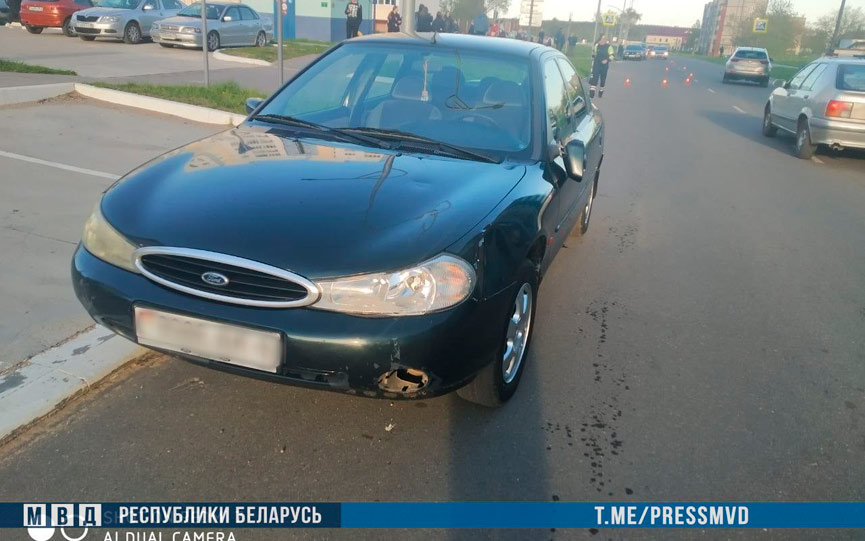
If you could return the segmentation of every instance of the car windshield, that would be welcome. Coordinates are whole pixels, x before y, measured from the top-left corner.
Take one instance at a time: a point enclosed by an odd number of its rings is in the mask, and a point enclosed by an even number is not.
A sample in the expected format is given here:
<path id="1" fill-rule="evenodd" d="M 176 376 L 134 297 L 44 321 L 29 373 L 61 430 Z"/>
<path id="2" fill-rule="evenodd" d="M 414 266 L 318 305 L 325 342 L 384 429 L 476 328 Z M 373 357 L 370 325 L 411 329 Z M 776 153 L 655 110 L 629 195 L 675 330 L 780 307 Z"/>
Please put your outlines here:
<path id="1" fill-rule="evenodd" d="M 178 16 L 194 17 L 201 18 L 201 3 L 190 5 L 184 8 L 177 13 Z M 207 5 L 207 19 L 214 20 L 218 19 L 222 8 L 221 6 Z"/>
<path id="2" fill-rule="evenodd" d="M 98 2 L 98 6 L 103 8 L 126 9 L 134 9 L 139 5 L 139 0 L 102 0 Z"/>
<path id="3" fill-rule="evenodd" d="M 657 46 L 656 48 L 655 46 L 655 51 L 659 52 L 663 52 L 668 50 L 668 47 L 666 46 Z"/>
<path id="4" fill-rule="evenodd" d="M 836 82 L 836 86 L 838 90 L 865 92 L 865 65 L 859 64 L 847 64 L 839 66 Z"/>
<path id="5" fill-rule="evenodd" d="M 767 55 L 764 51 L 752 50 L 737 50 L 734 56 L 740 59 L 746 59 L 763 60 L 767 59 Z"/>
<path id="6" fill-rule="evenodd" d="M 637 45 L 628 45 L 627 47 L 626 45 L 626 50 L 631 51 L 637 51 L 641 50 L 641 47 Z"/>
<path id="7" fill-rule="evenodd" d="M 273 98 L 258 114 L 287 116 L 333 128 L 354 128 L 371 131 L 401 132 L 461 147 L 507 155 L 523 151 L 528 148 L 531 137 L 531 90 L 528 60 L 494 53 L 484 53 L 421 45 L 366 43 L 354 43 L 341 46 L 314 64 Z"/>

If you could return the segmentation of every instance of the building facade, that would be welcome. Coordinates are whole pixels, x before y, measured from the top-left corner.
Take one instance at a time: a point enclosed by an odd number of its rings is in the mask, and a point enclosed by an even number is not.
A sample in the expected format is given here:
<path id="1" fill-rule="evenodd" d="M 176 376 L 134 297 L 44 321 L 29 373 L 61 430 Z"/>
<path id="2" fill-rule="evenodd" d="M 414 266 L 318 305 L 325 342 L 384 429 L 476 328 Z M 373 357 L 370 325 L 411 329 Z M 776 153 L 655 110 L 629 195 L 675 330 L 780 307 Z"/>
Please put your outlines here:
<path id="1" fill-rule="evenodd" d="M 757 15 L 765 12 L 768 0 L 713 0 L 704 5 L 703 19 L 701 25 L 701 32 L 698 44 L 698 53 L 712 56 L 720 56 L 722 47 L 725 55 L 730 54 L 736 45 L 735 41 L 737 32 L 745 20 L 752 20 Z"/>

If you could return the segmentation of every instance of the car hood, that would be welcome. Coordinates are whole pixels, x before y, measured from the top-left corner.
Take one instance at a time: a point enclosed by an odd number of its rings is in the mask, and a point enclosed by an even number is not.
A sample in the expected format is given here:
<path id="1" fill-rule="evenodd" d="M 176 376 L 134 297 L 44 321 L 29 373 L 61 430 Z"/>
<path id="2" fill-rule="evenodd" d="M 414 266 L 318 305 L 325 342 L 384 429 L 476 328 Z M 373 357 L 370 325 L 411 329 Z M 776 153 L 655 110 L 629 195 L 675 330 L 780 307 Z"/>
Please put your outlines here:
<path id="1" fill-rule="evenodd" d="M 189 27 L 201 27 L 201 18 L 184 16 L 174 16 L 168 18 L 162 19 L 157 22 L 161 25 L 166 24 Z M 208 19 L 208 24 L 209 26 L 219 22 L 218 20 Z"/>
<path id="2" fill-rule="evenodd" d="M 525 174 L 525 166 L 511 163 L 496 164 L 417 154 L 408 154 L 313 139 L 294 139 L 283 132 L 243 126 L 179 148 L 135 170 L 107 192 L 102 203 L 102 213 L 119 232 L 137 244 L 182 247 L 218 252 L 271 264 L 313 278 L 397 269 L 418 263 L 441 252 L 472 229 L 509 193 Z"/>
<path id="3" fill-rule="evenodd" d="M 117 16 L 128 17 L 136 10 L 115 8 L 95 7 L 93 8 L 89 8 L 82 10 L 76 12 L 76 15 L 89 16 Z"/>

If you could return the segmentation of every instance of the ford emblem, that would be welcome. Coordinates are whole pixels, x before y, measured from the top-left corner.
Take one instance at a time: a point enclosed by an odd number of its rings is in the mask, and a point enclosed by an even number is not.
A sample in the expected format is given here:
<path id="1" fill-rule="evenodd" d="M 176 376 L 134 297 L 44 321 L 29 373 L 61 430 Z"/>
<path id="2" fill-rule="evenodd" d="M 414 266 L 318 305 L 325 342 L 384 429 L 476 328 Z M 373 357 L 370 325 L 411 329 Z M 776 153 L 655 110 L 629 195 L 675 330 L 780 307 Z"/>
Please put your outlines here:
<path id="1" fill-rule="evenodd" d="M 209 271 L 202 274 L 201 279 L 206 283 L 215 286 L 223 287 L 229 284 L 229 279 L 224 275 L 217 272 Z"/>

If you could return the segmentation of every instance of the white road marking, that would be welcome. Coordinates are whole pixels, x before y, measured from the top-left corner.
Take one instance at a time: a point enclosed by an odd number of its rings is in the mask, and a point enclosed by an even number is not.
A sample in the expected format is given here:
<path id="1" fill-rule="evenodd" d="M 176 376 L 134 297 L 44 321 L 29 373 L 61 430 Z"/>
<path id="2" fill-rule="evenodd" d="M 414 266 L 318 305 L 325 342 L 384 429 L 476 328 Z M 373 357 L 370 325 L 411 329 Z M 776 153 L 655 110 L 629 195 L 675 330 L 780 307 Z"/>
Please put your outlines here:
<path id="1" fill-rule="evenodd" d="M 733 108 L 737 111 L 743 114 L 747 114 L 746 111 L 737 106 L 734 105 Z"/>
<path id="2" fill-rule="evenodd" d="M 712 93 L 716 93 L 715 92 L 712 88 L 707 88 L 708 92 Z"/>
<path id="3" fill-rule="evenodd" d="M 818 157 L 812 155 L 811 160 L 814 162 L 822 165 L 822 164 L 826 163 L 823 160 Z"/>
<path id="4" fill-rule="evenodd" d="M 117 180 L 121 176 L 113 174 L 74 166 L 40 159 L 28 156 L 13 153 L 0 150 L 0 156 L 4 157 L 41 165 L 78 173 L 104 178 L 111 180 Z"/>

